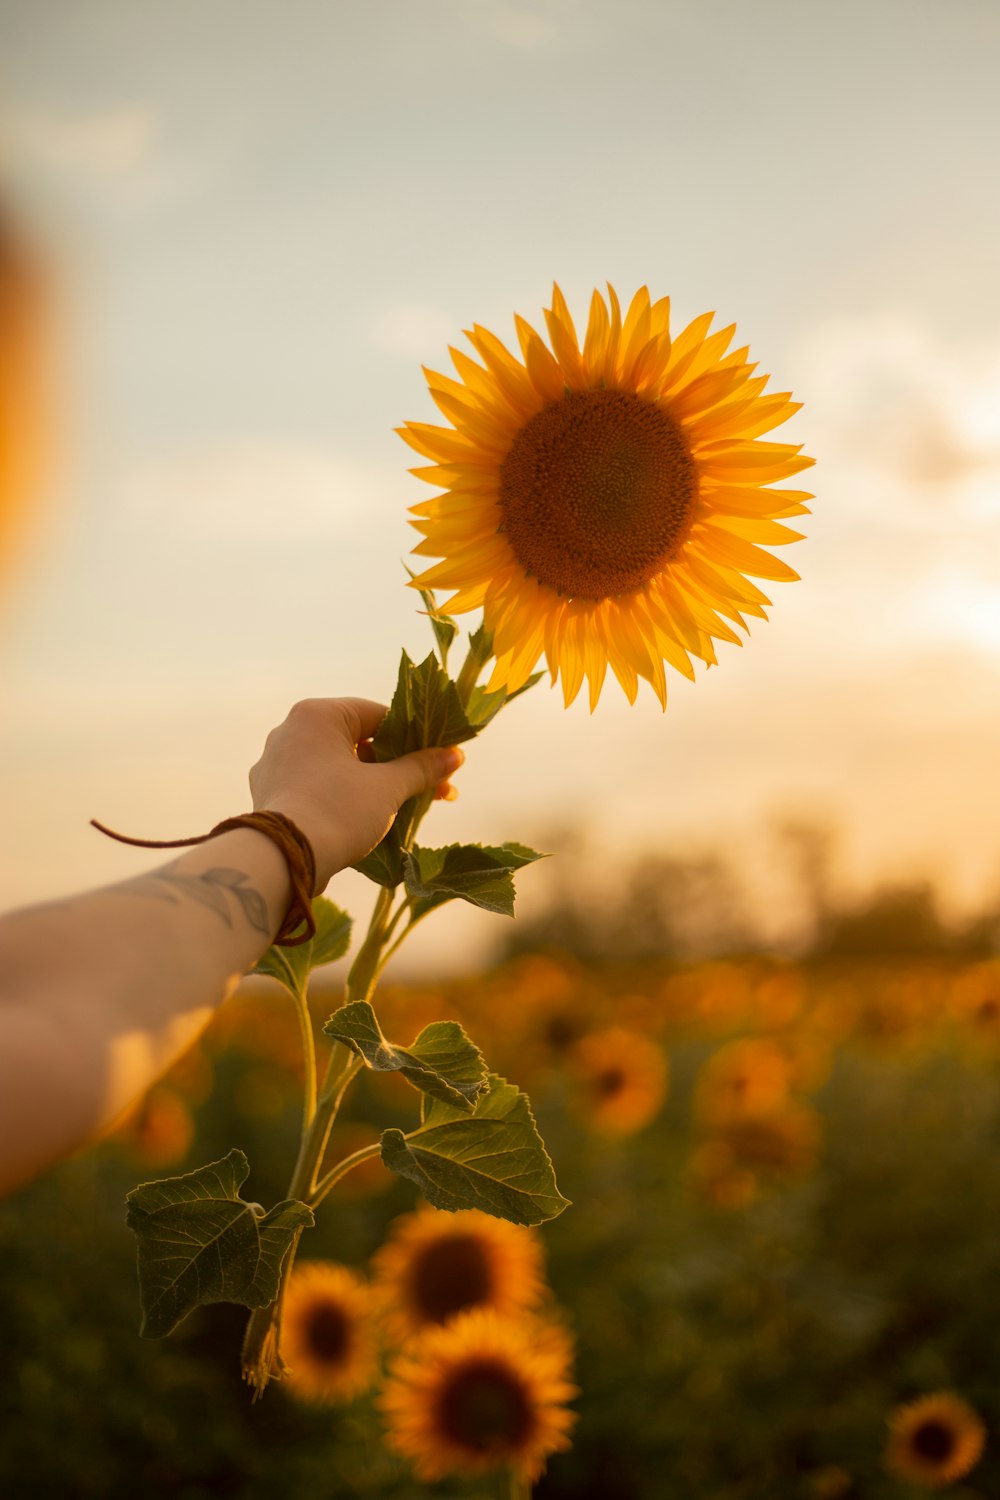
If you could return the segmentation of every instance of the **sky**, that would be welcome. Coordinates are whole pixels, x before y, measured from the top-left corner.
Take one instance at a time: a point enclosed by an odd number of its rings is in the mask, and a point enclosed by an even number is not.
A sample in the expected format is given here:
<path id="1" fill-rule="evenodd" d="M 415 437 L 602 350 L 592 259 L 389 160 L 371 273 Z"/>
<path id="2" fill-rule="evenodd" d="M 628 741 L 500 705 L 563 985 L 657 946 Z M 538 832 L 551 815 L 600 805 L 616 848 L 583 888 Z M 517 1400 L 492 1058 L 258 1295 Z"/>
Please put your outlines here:
<path id="1" fill-rule="evenodd" d="M 550 849 L 580 821 L 610 876 L 628 853 L 727 851 L 755 883 L 776 933 L 783 925 L 768 832 L 781 818 L 820 818 L 840 828 L 838 875 L 845 890 L 930 874 L 958 910 L 1000 892 L 1000 405 L 1000 199 L 995 191 L 1000 13 L 992 0 L 883 0 L 827 6 L 743 0 L 381 0 L 260 4 L 247 0 L 0 0 L 0 182 L 55 264 L 63 325 L 59 467 L 18 570 L 0 584 L 0 909 L 58 896 L 147 868 L 148 856 L 101 839 L 89 817 L 147 838 L 190 835 L 249 805 L 246 776 L 269 730 L 300 696 L 391 696 L 401 646 L 423 656 L 432 643 L 402 569 L 414 540 L 405 509 L 425 494 L 393 429 L 406 419 L 434 420 L 420 365 L 441 369 L 473 320 L 510 339 L 514 310 L 538 325 L 556 278 L 581 322 L 595 285 L 671 295 L 678 323 L 711 309 L 804 409 L 776 436 L 806 445 L 817 502 L 788 558 L 803 581 L 774 585 L 772 616 L 693 685 L 674 676 L 666 715 L 648 691 L 632 709 L 612 682 L 594 715 L 541 686 L 509 710 L 470 751 L 457 804 L 435 808 L 427 841 L 518 839 Z M 502 920 L 466 909 L 438 915 L 414 944 L 415 961 L 430 967 L 475 961 Z M 569 854 L 521 877 L 523 909 L 575 871 Z M 363 916 L 371 887 L 347 873 L 328 894 Z"/>

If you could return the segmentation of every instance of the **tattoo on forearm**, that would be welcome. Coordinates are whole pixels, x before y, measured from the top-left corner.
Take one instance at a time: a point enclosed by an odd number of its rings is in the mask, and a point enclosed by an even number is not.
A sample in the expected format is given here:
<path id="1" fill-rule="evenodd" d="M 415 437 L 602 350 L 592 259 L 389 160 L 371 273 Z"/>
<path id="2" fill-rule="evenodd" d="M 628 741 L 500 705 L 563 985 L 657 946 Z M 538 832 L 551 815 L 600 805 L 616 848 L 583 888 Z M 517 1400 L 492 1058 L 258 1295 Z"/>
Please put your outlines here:
<path id="1" fill-rule="evenodd" d="M 229 928 L 234 927 L 228 898 L 231 894 L 236 897 L 247 920 L 254 929 L 266 935 L 271 935 L 266 904 L 260 893 L 246 883 L 248 879 L 246 873 L 230 868 L 213 867 L 197 875 L 181 873 L 176 868 L 179 860 L 122 885 L 118 889 L 167 901 L 171 904 L 180 904 L 181 896 L 187 896 L 217 913 Z"/>

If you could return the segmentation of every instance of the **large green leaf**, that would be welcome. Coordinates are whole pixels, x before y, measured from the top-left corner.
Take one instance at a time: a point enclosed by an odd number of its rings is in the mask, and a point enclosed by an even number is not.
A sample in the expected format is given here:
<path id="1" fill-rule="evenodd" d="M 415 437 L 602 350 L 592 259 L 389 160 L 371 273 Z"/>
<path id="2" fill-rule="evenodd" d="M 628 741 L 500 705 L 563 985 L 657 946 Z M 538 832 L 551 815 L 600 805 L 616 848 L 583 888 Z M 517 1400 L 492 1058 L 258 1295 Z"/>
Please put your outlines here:
<path id="1" fill-rule="evenodd" d="M 276 978 L 294 994 L 303 995 L 310 970 L 342 957 L 349 947 L 352 918 L 324 897 L 316 897 L 311 904 L 317 930 L 310 941 L 290 948 L 271 946 L 254 967 L 253 972 Z"/>
<path id="2" fill-rule="evenodd" d="M 412 798 L 401 810 L 389 831 L 377 846 L 366 856 L 351 867 L 387 889 L 395 889 L 403 880 L 402 853 L 399 842 L 399 829 L 402 825 L 404 816 L 413 805 Z"/>
<path id="3" fill-rule="evenodd" d="M 515 893 L 512 872 L 545 856 L 521 844 L 509 842 L 500 846 L 452 845 L 439 849 L 430 849 L 417 846 L 402 855 L 407 889 L 417 902 L 416 916 L 447 899 L 460 898 L 487 910 L 513 917 Z"/>
<path id="4" fill-rule="evenodd" d="M 405 1135 L 398 1129 L 385 1130 L 381 1139 L 381 1157 L 387 1167 L 414 1182 L 432 1205 L 449 1210 L 475 1208 L 522 1225 L 534 1225 L 557 1216 L 568 1205 L 556 1186 L 552 1163 L 539 1136 L 527 1097 L 513 1085 L 492 1074 L 487 1089 L 480 1097 L 472 1116 L 436 1099 L 425 1109 L 424 1121 L 418 1129 Z"/>
<path id="5" fill-rule="evenodd" d="M 236 1148 L 224 1158 L 183 1176 L 142 1184 L 127 1194 L 126 1222 L 138 1239 L 138 1269 L 143 1320 L 140 1333 L 147 1338 L 167 1336 L 195 1307 L 205 1303 L 230 1302 L 254 1309 L 268 1306 L 277 1296 L 282 1263 L 298 1231 L 315 1223 L 313 1212 L 296 1200 L 286 1200 L 267 1212 L 241 1199 L 238 1191 L 250 1171 L 246 1156 Z"/>
<path id="6" fill-rule="evenodd" d="M 420 748 L 457 744 L 473 738 L 477 731 L 467 718 L 455 685 L 440 665 L 433 651 L 420 665 L 415 665 L 403 650 L 397 684 L 389 710 L 375 734 L 372 743 L 376 759 L 383 762 Z"/>
<path id="7" fill-rule="evenodd" d="M 485 1085 L 487 1074 L 482 1054 L 456 1021 L 433 1022 L 423 1029 L 409 1048 L 401 1048 L 387 1041 L 379 1026 L 374 1010 L 367 1002 L 355 1002 L 343 1006 L 330 1017 L 323 1027 L 324 1033 L 350 1047 L 374 1071 L 397 1071 L 418 1090 L 456 1106 L 460 1112 L 472 1110 L 477 1096 Z"/>

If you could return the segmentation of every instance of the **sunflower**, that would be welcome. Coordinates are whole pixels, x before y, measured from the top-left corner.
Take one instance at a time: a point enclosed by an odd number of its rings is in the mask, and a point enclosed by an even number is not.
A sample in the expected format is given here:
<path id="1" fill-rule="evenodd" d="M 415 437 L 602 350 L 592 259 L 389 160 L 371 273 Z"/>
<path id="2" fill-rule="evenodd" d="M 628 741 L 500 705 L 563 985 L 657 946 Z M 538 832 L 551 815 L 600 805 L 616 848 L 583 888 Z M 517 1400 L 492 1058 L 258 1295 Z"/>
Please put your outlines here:
<path id="1" fill-rule="evenodd" d="M 949 993 L 949 1007 L 954 1020 L 958 1023 L 966 1040 L 984 1044 L 989 1051 L 995 1051 L 1000 1041 L 1000 965 L 995 960 L 966 968 L 952 980 Z"/>
<path id="2" fill-rule="evenodd" d="M 714 1138 L 726 1146 L 740 1165 L 757 1173 L 774 1177 L 805 1174 L 813 1168 L 820 1151 L 822 1136 L 820 1118 L 813 1109 L 790 1102 L 768 1113 L 735 1115 L 718 1126 Z"/>
<path id="3" fill-rule="evenodd" d="M 571 1064 L 577 1104 L 591 1126 L 600 1133 L 622 1136 L 633 1134 L 651 1122 L 662 1106 L 668 1087 L 668 1064 L 663 1050 L 656 1042 L 641 1034 L 616 1027 L 582 1038 L 572 1050 Z"/>
<path id="4" fill-rule="evenodd" d="M 741 1209 L 754 1200 L 758 1192 L 758 1180 L 754 1173 L 739 1164 L 732 1150 L 724 1141 L 712 1140 L 700 1146 L 694 1151 L 687 1165 L 687 1179 L 695 1194 L 713 1206 L 724 1209 Z"/>
<path id="5" fill-rule="evenodd" d="M 35 257 L 0 211 L 0 328 L 3 332 L 0 353 L 0 571 L 6 565 L 26 508 L 39 487 L 43 472 L 48 400 L 44 366 L 47 358 L 46 299 L 43 279 Z"/>
<path id="6" fill-rule="evenodd" d="M 289 1392 L 303 1399 L 321 1404 L 350 1399 L 373 1384 L 377 1363 L 377 1340 L 372 1316 L 371 1295 L 365 1283 L 353 1272 L 337 1263 L 315 1260 L 296 1265 L 289 1278 L 284 1299 L 281 1328 L 281 1353 L 287 1367 L 285 1376 Z"/>
<path id="7" fill-rule="evenodd" d="M 930 1489 L 943 1487 L 966 1475 L 978 1462 L 985 1443 L 986 1430 L 980 1416 L 963 1400 L 952 1392 L 938 1392 L 920 1398 L 895 1410 L 889 1418 L 890 1433 L 884 1459 L 886 1469 L 896 1476 Z"/>
<path id="8" fill-rule="evenodd" d="M 544 1293 L 541 1244 L 535 1232 L 474 1210 L 447 1212 L 428 1207 L 395 1220 L 391 1237 L 373 1259 L 374 1288 L 390 1333 L 400 1341 L 430 1326 L 443 1324 L 472 1308 L 488 1308 L 505 1317 L 536 1305 Z"/>
<path id="9" fill-rule="evenodd" d="M 715 1052 L 703 1066 L 696 1087 L 696 1110 L 702 1125 L 719 1128 L 735 1120 L 772 1114 L 783 1107 L 788 1100 L 792 1078 L 791 1065 L 786 1051 L 770 1040 L 762 1038 L 740 1038 L 726 1044 Z"/>
<path id="10" fill-rule="evenodd" d="M 570 1447 L 568 1433 L 576 1417 L 565 1406 L 578 1392 L 568 1379 L 572 1352 L 570 1338 L 561 1326 L 537 1321 L 504 1319 L 491 1310 L 476 1308 L 443 1327 L 428 1329 L 396 1358 L 377 1403 L 386 1418 L 388 1445 L 411 1460 L 421 1480 L 434 1481 L 449 1473 L 480 1474 L 507 1467 L 528 1482 L 540 1476 L 549 1454 Z"/>
<path id="11" fill-rule="evenodd" d="M 420 555 L 442 559 L 412 581 L 415 587 L 453 591 L 442 607 L 452 614 L 481 608 L 497 659 L 488 689 L 514 691 L 525 683 L 542 654 L 570 705 L 586 677 L 593 711 L 609 666 L 632 703 L 642 677 L 666 706 L 665 663 L 693 679 L 692 657 L 715 663 L 714 639 L 737 642 L 747 615 L 765 618 L 770 601 L 750 577 L 792 581 L 798 575 L 763 548 L 799 539 L 781 521 L 807 512 L 805 491 L 768 488 L 813 464 L 796 446 L 757 440 L 799 410 L 789 393 L 763 394 L 769 377 L 756 375 L 745 346 L 727 354 L 735 325 L 710 334 L 712 312 L 699 317 L 671 339 L 668 298 L 652 302 L 645 286 L 636 293 L 623 317 L 615 290 L 608 285 L 608 302 L 595 290 L 582 348 L 559 286 L 545 315 L 551 348 L 522 317 L 515 316 L 521 359 L 479 324 L 466 334 L 481 363 L 455 348 L 449 351 L 459 379 L 425 370 L 431 395 L 451 427 L 408 421 L 399 435 L 429 462 L 412 472 L 444 492 L 412 508 Z"/>

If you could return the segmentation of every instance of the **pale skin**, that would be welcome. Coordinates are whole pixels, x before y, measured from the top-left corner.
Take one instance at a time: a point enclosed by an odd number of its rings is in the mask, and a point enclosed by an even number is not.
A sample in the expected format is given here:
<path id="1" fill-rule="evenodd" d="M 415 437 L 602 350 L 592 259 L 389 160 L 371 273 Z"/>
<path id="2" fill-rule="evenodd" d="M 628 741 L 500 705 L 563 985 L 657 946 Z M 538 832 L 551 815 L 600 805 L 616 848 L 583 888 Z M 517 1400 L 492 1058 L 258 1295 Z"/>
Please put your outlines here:
<path id="1" fill-rule="evenodd" d="M 0 916 L 0 1193 L 9 1192 L 97 1137 L 191 1046 L 221 1003 L 270 945 L 290 904 L 292 889 L 285 857 L 265 834 L 240 828 L 183 851 L 138 877 L 74 897 Z M 283 812 L 307 835 L 315 851 L 318 893 L 337 872 L 357 862 L 381 840 L 403 802 L 424 792 L 449 801 L 458 794 L 447 779 L 465 758 L 458 748 L 428 749 L 375 765 L 369 744 L 386 706 L 360 698 L 303 700 L 270 735 L 248 777 L 254 810 Z"/>

